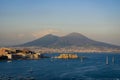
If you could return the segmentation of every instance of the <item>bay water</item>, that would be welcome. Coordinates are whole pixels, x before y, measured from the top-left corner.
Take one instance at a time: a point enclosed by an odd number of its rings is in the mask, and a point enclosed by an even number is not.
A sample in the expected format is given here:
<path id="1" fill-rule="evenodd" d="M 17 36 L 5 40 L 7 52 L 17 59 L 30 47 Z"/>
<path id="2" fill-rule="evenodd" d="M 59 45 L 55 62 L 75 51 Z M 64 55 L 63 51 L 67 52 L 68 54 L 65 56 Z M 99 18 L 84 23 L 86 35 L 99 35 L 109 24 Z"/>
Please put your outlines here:
<path id="1" fill-rule="evenodd" d="M 44 58 L 37 60 L 20 60 L 4 61 L 0 61 L 0 80 L 120 80 L 120 54 L 118 53 L 76 53 L 80 56 L 85 56 L 86 58 L 81 61 L 81 59 L 60 59 L 48 58 Z M 47 56 L 57 56 L 60 54 L 56 53 L 52 53 L 54 54 L 44 54 Z M 108 55 L 108 64 L 106 64 L 106 58 Z"/>

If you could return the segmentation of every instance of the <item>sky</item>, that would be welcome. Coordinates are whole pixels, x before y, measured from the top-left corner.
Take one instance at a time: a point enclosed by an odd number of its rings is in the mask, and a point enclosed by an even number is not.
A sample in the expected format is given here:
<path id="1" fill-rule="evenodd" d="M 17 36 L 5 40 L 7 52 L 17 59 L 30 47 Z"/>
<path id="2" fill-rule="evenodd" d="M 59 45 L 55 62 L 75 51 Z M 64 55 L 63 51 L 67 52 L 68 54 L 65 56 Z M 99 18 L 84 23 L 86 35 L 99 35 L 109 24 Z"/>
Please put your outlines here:
<path id="1" fill-rule="evenodd" d="M 110 43 L 111 44 L 120 45 L 120 0 L 0 0 L 0 46 L 4 46 L 20 44 L 37 39 L 47 34 L 55 34 L 61 36 L 63 36 L 72 32 L 78 32 L 94 40 Z"/>

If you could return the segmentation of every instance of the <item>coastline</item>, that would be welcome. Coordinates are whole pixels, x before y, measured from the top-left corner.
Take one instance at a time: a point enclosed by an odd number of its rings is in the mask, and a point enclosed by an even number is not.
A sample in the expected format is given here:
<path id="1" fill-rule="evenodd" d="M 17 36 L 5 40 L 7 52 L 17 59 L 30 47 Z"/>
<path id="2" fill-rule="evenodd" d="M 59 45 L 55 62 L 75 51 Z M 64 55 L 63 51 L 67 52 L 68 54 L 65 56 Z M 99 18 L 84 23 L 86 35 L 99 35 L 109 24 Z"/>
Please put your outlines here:
<path id="1" fill-rule="evenodd" d="M 102 53 L 107 54 L 118 54 L 120 53 L 119 49 L 102 49 L 104 50 L 96 48 L 94 49 L 89 49 L 91 48 L 87 49 L 84 48 L 80 49 L 79 47 L 75 49 L 76 48 L 48 48 L 32 47 L 12 47 L 10 48 L 0 48 L 0 60 L 5 60 L 3 59 L 8 60 L 14 60 L 18 59 L 17 60 L 21 59 L 32 60 L 37 59 L 35 60 L 42 58 L 51 58 L 48 56 L 43 55 L 46 54 L 52 54 L 57 53 L 61 55 L 62 54 L 70 54 L 70 56 L 73 54 L 81 54 L 79 53 L 86 54 L 104 54 Z"/>
<path id="2" fill-rule="evenodd" d="M 118 48 L 104 48 L 90 47 L 72 47 L 58 48 L 53 48 L 39 47 L 33 46 L 31 47 L 12 47 L 10 48 L 20 49 L 24 49 L 25 48 L 35 52 L 44 53 L 120 53 L 120 49 Z"/>

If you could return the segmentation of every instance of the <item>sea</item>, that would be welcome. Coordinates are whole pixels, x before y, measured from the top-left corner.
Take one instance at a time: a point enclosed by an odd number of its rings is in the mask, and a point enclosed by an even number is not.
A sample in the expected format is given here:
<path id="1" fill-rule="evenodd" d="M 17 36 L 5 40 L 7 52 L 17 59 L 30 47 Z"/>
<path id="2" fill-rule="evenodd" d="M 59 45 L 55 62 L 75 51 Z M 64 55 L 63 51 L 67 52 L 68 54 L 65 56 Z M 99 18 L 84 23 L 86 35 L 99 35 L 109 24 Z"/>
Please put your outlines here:
<path id="1" fill-rule="evenodd" d="M 15 60 L 9 61 L 3 60 L 5 61 L 0 61 L 0 80 L 120 80 L 120 53 L 75 53 L 79 55 L 79 56 L 83 56 L 86 58 L 82 59 L 62 59 L 48 58 L 44 58 L 37 60 Z M 48 54 L 47 53 L 44 55 L 49 56 L 56 56 L 60 55 L 58 53 L 54 53 Z"/>

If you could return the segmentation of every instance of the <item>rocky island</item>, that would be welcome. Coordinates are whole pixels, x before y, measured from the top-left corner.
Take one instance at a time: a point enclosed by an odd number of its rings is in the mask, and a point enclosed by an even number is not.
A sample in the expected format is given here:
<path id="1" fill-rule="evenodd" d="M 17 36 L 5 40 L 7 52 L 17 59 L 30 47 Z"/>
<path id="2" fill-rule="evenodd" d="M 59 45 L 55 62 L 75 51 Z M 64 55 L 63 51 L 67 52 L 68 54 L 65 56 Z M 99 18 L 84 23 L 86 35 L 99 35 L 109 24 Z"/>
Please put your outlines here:
<path id="1" fill-rule="evenodd" d="M 60 55 L 55 57 L 55 58 L 64 59 L 77 59 L 78 57 L 78 55 L 70 53 L 71 54 L 67 53 L 62 53 L 64 54 L 60 54 Z"/>
<path id="2" fill-rule="evenodd" d="M 80 59 L 82 60 L 87 57 L 83 56 L 78 56 L 77 54 L 73 53 L 62 53 L 58 56 L 53 57 L 59 59 Z"/>

